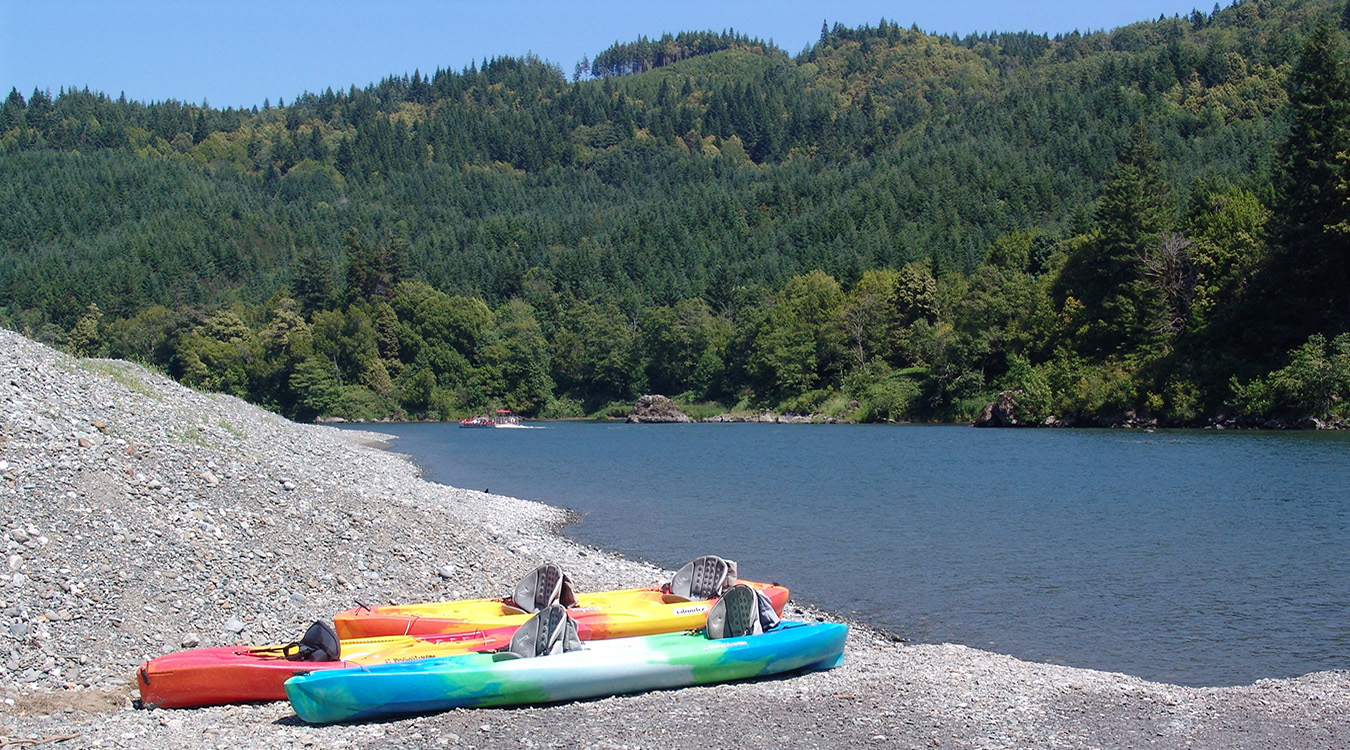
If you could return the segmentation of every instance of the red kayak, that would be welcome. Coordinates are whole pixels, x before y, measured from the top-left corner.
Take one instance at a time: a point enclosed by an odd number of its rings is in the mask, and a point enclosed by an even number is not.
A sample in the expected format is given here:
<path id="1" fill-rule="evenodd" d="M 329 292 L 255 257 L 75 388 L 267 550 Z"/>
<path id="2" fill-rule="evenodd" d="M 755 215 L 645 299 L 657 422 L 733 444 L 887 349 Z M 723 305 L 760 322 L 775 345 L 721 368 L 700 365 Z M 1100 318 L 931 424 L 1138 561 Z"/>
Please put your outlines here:
<path id="1" fill-rule="evenodd" d="M 137 681 L 143 707 L 178 708 L 257 701 L 285 700 L 283 684 L 288 678 L 300 673 L 456 654 L 500 648 L 509 643 L 515 629 L 507 629 L 493 636 L 477 633 L 462 633 L 426 639 L 404 636 L 338 641 L 335 632 L 324 623 L 317 623 L 299 642 L 285 645 L 216 647 L 174 652 L 150 660 L 137 669 Z M 311 635 L 317 631 L 324 631 L 316 641 Z M 328 641 L 316 648 L 317 641 Z"/>

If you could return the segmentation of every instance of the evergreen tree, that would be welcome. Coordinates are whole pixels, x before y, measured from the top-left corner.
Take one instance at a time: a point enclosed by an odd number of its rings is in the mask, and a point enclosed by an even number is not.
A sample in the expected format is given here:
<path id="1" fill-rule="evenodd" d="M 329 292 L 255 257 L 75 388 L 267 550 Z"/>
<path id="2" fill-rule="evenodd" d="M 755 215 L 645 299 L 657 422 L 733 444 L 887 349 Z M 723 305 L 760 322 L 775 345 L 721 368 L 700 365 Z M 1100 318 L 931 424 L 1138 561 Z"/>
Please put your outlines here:
<path id="1" fill-rule="evenodd" d="M 1347 75 L 1345 44 L 1341 34 L 1324 21 L 1307 40 L 1289 81 L 1290 132 L 1280 152 L 1279 207 L 1279 268 L 1275 290 L 1285 303 L 1302 312 L 1293 323 L 1300 330 L 1330 323 L 1343 328 L 1350 320 L 1350 191 L 1347 155 L 1350 150 L 1350 79 Z"/>
<path id="2" fill-rule="evenodd" d="M 388 296 L 403 275 L 404 257 L 403 251 L 406 241 L 392 236 L 383 244 L 363 242 L 355 228 L 350 228 L 343 239 L 347 254 L 347 295 L 350 302 L 374 296 Z"/>
<path id="3" fill-rule="evenodd" d="M 1072 256 L 1060 276 L 1060 296 L 1071 296 L 1084 306 L 1085 337 L 1076 343 L 1084 353 L 1106 355 L 1151 344 L 1164 301 L 1145 276 L 1145 262 L 1173 222 L 1171 190 L 1163 178 L 1157 146 L 1142 123 L 1135 128 L 1128 146 L 1119 156 L 1114 176 L 1104 190 L 1098 210 L 1099 236 Z"/>
<path id="4" fill-rule="evenodd" d="M 12 88 L 4 103 L 0 105 L 0 133 L 16 128 L 22 127 L 25 123 L 25 111 L 26 107 L 25 100 L 16 88 Z"/>

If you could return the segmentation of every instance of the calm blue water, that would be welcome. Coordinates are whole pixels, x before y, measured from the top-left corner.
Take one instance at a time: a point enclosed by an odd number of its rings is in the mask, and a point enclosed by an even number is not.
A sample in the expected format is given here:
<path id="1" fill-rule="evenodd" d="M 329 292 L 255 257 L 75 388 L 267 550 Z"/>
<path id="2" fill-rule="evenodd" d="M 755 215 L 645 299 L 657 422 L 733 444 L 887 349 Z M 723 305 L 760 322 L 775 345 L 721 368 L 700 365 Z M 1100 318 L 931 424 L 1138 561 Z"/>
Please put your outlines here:
<path id="1" fill-rule="evenodd" d="M 637 425 L 545 422 L 533 430 L 467 430 L 444 424 L 377 425 L 369 428 L 399 436 L 395 449 L 412 455 L 432 481 L 542 501 L 579 511 L 584 518 L 567 533 L 577 540 L 672 568 L 705 552 L 738 560 L 743 577 L 787 584 L 796 599 L 858 617 L 917 642 L 954 642 L 1034 660 L 1115 671 L 1187 685 L 1227 685 L 1350 667 L 1350 434 L 1170 431 L 1050 430 L 1021 431 L 921 426 Z"/>

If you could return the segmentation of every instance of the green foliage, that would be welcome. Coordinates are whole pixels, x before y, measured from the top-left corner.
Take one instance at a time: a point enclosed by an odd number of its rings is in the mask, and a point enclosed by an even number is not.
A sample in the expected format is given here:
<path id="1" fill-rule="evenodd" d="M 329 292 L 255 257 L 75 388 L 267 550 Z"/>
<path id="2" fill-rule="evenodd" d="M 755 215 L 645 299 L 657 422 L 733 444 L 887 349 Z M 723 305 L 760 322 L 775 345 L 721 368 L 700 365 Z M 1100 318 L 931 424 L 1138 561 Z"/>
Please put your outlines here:
<path id="1" fill-rule="evenodd" d="M 589 63 L 589 73 L 596 77 L 620 76 L 643 72 L 701 55 L 708 55 L 726 49 L 745 49 L 764 54 L 783 56 L 782 52 L 770 44 L 731 32 L 724 31 L 719 34 L 712 32 L 683 32 L 677 35 L 666 34 L 657 40 L 649 40 L 644 36 L 636 42 L 624 44 L 618 43 L 596 55 Z"/>
<path id="2" fill-rule="evenodd" d="M 922 396 L 922 388 L 914 379 L 891 369 L 883 363 L 875 362 L 862 369 L 854 372 L 845 380 L 845 390 L 856 398 L 859 404 L 853 416 L 858 422 L 891 422 L 908 420 L 916 416 L 917 406 Z"/>
<path id="3" fill-rule="evenodd" d="M 424 413 L 430 410 L 433 403 L 433 398 L 436 381 L 436 377 L 429 368 L 419 368 L 403 382 L 401 389 L 401 403 L 405 410 L 414 413 Z"/>
<path id="4" fill-rule="evenodd" d="M 247 366 L 252 360 L 256 337 L 254 333 L 236 312 L 223 310 L 209 318 L 186 335 L 176 349 L 178 377 L 186 384 L 195 388 L 226 393 L 243 398 L 249 394 Z"/>
<path id="5" fill-rule="evenodd" d="M 1110 417 L 1123 414 L 1140 402 L 1132 368 L 1118 361 L 1092 362 L 1070 355 L 1061 353 L 1049 362 L 1045 374 L 1056 396 L 1052 408 L 1057 414 L 1077 418 L 1086 418 L 1100 415 Z"/>
<path id="6" fill-rule="evenodd" d="M 796 397 L 784 401 L 777 405 L 777 410 L 785 414 L 808 415 L 820 413 L 824 405 L 832 399 L 836 392 L 831 389 L 819 389 L 803 393 Z"/>
<path id="7" fill-rule="evenodd" d="M 483 366 L 478 372 L 475 381 L 478 397 L 486 400 L 497 394 L 515 410 L 528 414 L 534 413 L 551 401 L 554 383 L 549 373 L 551 355 L 531 306 L 519 300 L 513 300 L 495 313 L 498 323 L 496 339 L 483 350 Z"/>
<path id="8" fill-rule="evenodd" d="M 100 336 L 99 327 L 103 315 L 96 303 L 90 302 L 86 314 L 81 317 L 67 337 L 67 347 L 74 355 L 84 357 L 99 356 L 105 347 Z"/>
<path id="9" fill-rule="evenodd" d="M 339 406 L 341 387 L 335 364 L 321 357 L 310 357 L 296 364 L 288 379 L 288 386 L 298 397 L 298 406 L 294 413 L 297 417 L 308 418 L 332 415 L 355 416 L 342 411 Z"/>
<path id="10" fill-rule="evenodd" d="M 591 413 L 590 417 L 597 420 L 612 419 L 623 419 L 632 411 L 633 402 L 612 402 L 602 406 Z"/>
<path id="11" fill-rule="evenodd" d="M 723 403 L 712 401 L 692 401 L 682 398 L 673 398 L 675 402 L 683 412 L 696 421 L 724 414 L 729 411 Z"/>
<path id="12" fill-rule="evenodd" d="M 809 274 L 792 278 L 777 297 L 756 335 L 748 364 L 755 379 L 768 394 L 783 397 L 816 389 L 820 384 L 830 382 L 838 372 L 843 344 L 840 326 L 843 294 L 837 282 L 826 274 L 816 271 Z"/>
<path id="13" fill-rule="evenodd" d="M 339 387 L 331 409 L 331 413 L 343 415 L 350 419 L 368 421 L 392 415 L 399 416 L 392 401 L 373 392 L 362 386 L 350 385 Z"/>
<path id="14" fill-rule="evenodd" d="M 734 333 L 730 321 L 714 314 L 707 302 L 701 299 L 680 300 L 674 307 L 663 306 L 646 309 L 640 325 L 641 344 L 647 380 L 654 393 L 677 394 L 692 390 L 699 398 L 712 398 L 720 392 L 725 373 L 724 355 Z"/>
<path id="15" fill-rule="evenodd" d="M 1034 367 L 1026 356 L 1016 353 L 1008 354 L 1007 369 L 1001 382 L 1002 391 L 1016 391 L 1017 415 L 1020 420 L 1035 424 L 1043 422 L 1046 418 L 1056 414 L 1055 391 L 1051 383 L 1047 366 Z"/>
<path id="16" fill-rule="evenodd" d="M 898 329 L 899 319 L 896 300 L 899 274 L 891 269 L 869 269 L 846 296 L 841 316 L 852 365 L 860 367 L 888 356 L 893 342 L 893 332 Z"/>
<path id="17" fill-rule="evenodd" d="M 547 404 L 539 411 L 537 416 L 543 419 L 577 419 L 585 416 L 585 412 L 580 402 L 566 398 L 556 398 Z"/>
<path id="18" fill-rule="evenodd" d="M 1322 334 L 1314 334 L 1303 344 L 1288 353 L 1287 365 L 1262 378 L 1255 379 L 1245 385 L 1233 380 L 1232 385 L 1235 406 L 1243 414 L 1260 418 L 1276 417 L 1297 419 L 1301 417 L 1335 415 L 1350 418 L 1350 333 L 1343 333 L 1329 343 Z"/>
<path id="19" fill-rule="evenodd" d="M 1192 305 L 1195 325 L 1202 326 L 1212 321 L 1217 310 L 1223 305 L 1246 295 L 1249 282 L 1266 259 L 1266 235 L 1271 213 L 1253 193 L 1235 187 L 1220 191 L 1198 184 L 1190 198 L 1186 223 L 1186 235 L 1193 243 L 1191 256 L 1196 272 L 1195 295 Z"/>

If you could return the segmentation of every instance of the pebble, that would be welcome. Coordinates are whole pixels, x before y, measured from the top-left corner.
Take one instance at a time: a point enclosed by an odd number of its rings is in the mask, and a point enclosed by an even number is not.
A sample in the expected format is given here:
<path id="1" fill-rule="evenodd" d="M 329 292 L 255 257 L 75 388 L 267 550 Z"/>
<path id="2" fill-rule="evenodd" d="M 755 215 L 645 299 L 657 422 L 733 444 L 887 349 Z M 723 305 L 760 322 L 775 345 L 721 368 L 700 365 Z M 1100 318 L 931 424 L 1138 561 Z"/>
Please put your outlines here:
<path id="1" fill-rule="evenodd" d="M 1254 748 L 1350 747 L 1350 670 L 1227 688 L 1197 688 L 1151 683 L 1124 675 L 1029 662 L 953 644 L 911 644 L 855 623 L 843 666 L 823 673 L 524 709 L 454 711 L 369 725 L 310 727 L 296 720 L 286 702 L 167 711 L 136 708 L 135 669 L 145 660 L 171 650 L 297 640 L 310 623 L 359 604 L 502 595 L 522 575 L 545 560 L 560 563 L 580 592 L 659 583 L 672 571 L 572 544 L 554 532 L 571 519 L 565 511 L 536 503 L 425 482 L 404 457 L 358 444 L 374 435 L 295 423 L 229 397 L 196 393 L 133 364 L 76 360 L 0 328 L 0 474 L 19 480 L 0 482 L 0 536 L 10 571 L 0 574 L 0 705 L 0 734 L 7 738 L 76 738 L 69 746 L 119 748 L 482 747 L 704 748 L 755 745 L 795 748 L 859 746 L 1009 748 L 1167 747 L 1206 750 L 1235 746 Z M 791 619 L 837 619 L 793 601 L 787 614 Z M 746 578 L 786 579 L 788 572 L 742 570 Z M 71 425 L 89 445 L 76 451 Z"/>

